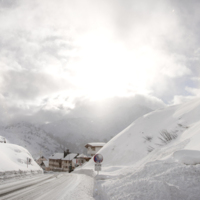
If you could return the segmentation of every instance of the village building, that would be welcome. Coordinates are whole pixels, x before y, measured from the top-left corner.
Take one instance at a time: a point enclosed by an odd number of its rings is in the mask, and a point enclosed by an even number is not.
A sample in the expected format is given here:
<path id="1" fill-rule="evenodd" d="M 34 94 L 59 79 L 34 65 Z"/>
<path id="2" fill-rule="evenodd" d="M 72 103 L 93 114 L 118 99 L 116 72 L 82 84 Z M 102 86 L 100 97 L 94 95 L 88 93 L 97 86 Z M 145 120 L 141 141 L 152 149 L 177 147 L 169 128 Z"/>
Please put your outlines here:
<path id="1" fill-rule="evenodd" d="M 74 169 L 76 166 L 76 157 L 79 155 L 75 153 L 71 153 L 69 154 L 65 157 L 62 159 L 62 163 L 61 166 L 64 172 L 65 171 L 69 171 L 69 172 L 73 170 L 74 170 Z"/>
<path id="2" fill-rule="evenodd" d="M 48 171 L 50 170 L 49 165 L 49 161 L 47 160 L 48 161 L 43 161 L 42 166 L 43 170 Z"/>
<path id="3" fill-rule="evenodd" d="M 47 161 L 47 160 L 44 156 L 40 156 L 38 157 L 34 160 L 38 163 L 37 164 L 41 166 L 41 165 L 43 161 Z"/>
<path id="4" fill-rule="evenodd" d="M 93 156 L 107 143 L 103 143 L 97 142 L 95 143 L 89 143 L 84 146 L 87 148 L 87 154 Z"/>
<path id="5" fill-rule="evenodd" d="M 83 154 L 79 154 L 81 155 L 78 155 L 76 159 L 76 163 L 78 166 L 82 166 L 85 162 L 90 161 L 88 160 L 92 157 L 89 157 Z"/>
<path id="6" fill-rule="evenodd" d="M 61 164 L 62 160 L 64 157 L 64 153 L 55 153 L 55 154 L 49 157 L 49 166 L 50 170 L 56 170 L 54 171 L 61 169 Z"/>
<path id="7" fill-rule="evenodd" d="M 67 150 L 63 152 L 65 153 L 56 153 L 53 155 L 49 157 L 49 170 L 55 171 L 59 171 L 62 170 L 62 159 L 64 158 L 69 154 L 70 154 L 69 150 L 67 149 Z"/>

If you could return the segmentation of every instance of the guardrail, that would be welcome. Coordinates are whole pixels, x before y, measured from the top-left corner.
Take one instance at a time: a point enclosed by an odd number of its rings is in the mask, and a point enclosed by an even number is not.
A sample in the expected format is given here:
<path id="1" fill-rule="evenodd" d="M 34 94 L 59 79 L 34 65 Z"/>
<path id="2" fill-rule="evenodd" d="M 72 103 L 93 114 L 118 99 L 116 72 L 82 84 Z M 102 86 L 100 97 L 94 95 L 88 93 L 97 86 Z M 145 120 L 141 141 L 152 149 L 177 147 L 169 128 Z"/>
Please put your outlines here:
<path id="1" fill-rule="evenodd" d="M 43 170 L 35 170 L 25 171 L 20 170 L 16 171 L 12 171 L 0 172 L 0 181 L 11 179 L 17 177 L 24 177 L 28 175 L 38 174 L 42 174 L 43 172 Z"/>

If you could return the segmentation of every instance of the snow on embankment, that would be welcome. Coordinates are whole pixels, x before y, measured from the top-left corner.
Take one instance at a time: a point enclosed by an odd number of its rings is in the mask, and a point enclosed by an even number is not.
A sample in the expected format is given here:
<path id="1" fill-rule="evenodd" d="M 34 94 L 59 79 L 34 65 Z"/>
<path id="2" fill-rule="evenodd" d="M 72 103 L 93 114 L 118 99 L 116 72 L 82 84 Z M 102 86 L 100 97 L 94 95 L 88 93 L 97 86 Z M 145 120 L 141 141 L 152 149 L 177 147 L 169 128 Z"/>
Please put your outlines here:
<path id="1" fill-rule="evenodd" d="M 29 152 L 24 148 L 20 146 L 14 144 L 4 143 L 0 143 L 0 174 L 3 174 L 8 172 L 11 173 L 11 172 L 15 173 L 29 171 L 36 172 L 34 171 L 40 172 L 38 171 L 42 172 L 42 170 L 37 164 L 34 160 Z M 31 159 L 31 160 L 27 168 L 27 158 Z"/>
<path id="2" fill-rule="evenodd" d="M 173 156 L 175 159 L 176 160 L 181 163 L 189 165 L 193 165 L 200 164 L 200 151 L 190 150 L 179 150 L 181 151 L 176 151 L 173 155 Z"/>
<path id="3" fill-rule="evenodd" d="M 95 195 L 95 199 L 108 199 L 112 200 L 127 199 L 150 200 L 148 199 L 165 200 L 180 200 L 199 199 L 200 193 L 199 187 L 200 177 L 200 99 L 196 99 L 180 105 L 173 106 L 163 109 L 158 110 L 143 116 L 135 121 L 128 127 L 106 144 L 98 153 L 102 154 L 104 158 L 102 165 L 102 170 L 99 176 L 96 176 Z M 94 163 L 92 159 L 83 168 L 84 171 L 94 169 Z"/>
<path id="4" fill-rule="evenodd" d="M 168 154 L 181 149 L 187 149 L 200 150 L 200 144 L 199 146 L 200 136 L 200 98 L 180 105 L 171 106 L 167 108 L 163 109 L 157 110 L 141 117 L 135 121 L 128 127 L 116 136 L 105 145 L 98 153 L 102 154 L 104 158 L 103 165 L 104 167 L 115 166 L 130 166 L 150 155 L 150 152 L 154 153 L 167 147 L 174 146 Z M 88 164 L 85 165 L 85 168 L 90 168 L 94 166 L 92 159 Z M 156 154 L 153 159 L 155 160 Z"/>

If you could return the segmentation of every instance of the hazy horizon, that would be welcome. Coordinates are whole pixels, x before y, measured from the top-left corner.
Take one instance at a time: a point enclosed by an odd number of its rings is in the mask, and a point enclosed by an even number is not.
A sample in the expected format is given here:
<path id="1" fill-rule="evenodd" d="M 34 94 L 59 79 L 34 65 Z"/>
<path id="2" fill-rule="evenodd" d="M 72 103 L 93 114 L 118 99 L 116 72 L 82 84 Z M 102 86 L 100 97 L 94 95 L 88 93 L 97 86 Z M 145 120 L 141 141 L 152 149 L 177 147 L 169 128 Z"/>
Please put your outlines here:
<path id="1" fill-rule="evenodd" d="M 0 111 L 0 115 L 3 121 L 21 120 L 29 118 L 33 121 L 45 122 L 58 120 L 71 113 L 83 112 L 87 113 L 91 108 L 80 110 L 80 108 L 91 104 L 100 105 L 113 98 L 122 102 L 132 101 L 135 105 L 141 102 L 145 105 L 156 104 L 155 108 L 179 103 L 200 96 L 200 70 L 199 66 L 200 50 L 199 43 L 200 39 L 199 32 L 200 15 L 198 9 L 200 5 L 199 1 L 154 1 L 111 0 L 95 1 L 87 0 L 83 1 L 55 0 L 48 1 L 6 0 L 0 0 Z"/>

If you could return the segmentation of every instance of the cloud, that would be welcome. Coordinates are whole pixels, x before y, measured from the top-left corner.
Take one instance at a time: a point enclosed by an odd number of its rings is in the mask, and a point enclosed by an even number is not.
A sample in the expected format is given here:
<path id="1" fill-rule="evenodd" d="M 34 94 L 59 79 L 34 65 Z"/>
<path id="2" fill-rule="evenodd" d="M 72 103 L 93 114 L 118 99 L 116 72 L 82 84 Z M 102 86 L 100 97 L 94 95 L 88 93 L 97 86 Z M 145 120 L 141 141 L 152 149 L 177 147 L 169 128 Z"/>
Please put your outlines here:
<path id="1" fill-rule="evenodd" d="M 59 91 L 64 91 L 68 89 L 73 87 L 66 79 L 62 79 L 52 75 L 40 72 L 31 72 L 27 70 L 15 71 L 13 70 L 3 71 L 2 81 L 2 85 L 0 87 L 3 95 L 12 99 L 18 99 L 23 101 L 26 100 L 31 100 L 33 101 L 40 97 L 43 97 Z"/>
<path id="2" fill-rule="evenodd" d="M 1 8 L 5 8 L 10 9 L 8 8 L 12 9 L 18 5 L 20 1 L 18 0 L 1 0 L 0 2 L 0 6 Z"/>
<path id="3" fill-rule="evenodd" d="M 173 100 L 172 103 L 174 105 L 183 103 L 191 100 L 197 98 L 196 96 L 180 96 L 182 95 L 178 96 L 180 95 L 175 95 Z"/>
<path id="4" fill-rule="evenodd" d="M 105 119 L 110 117 L 114 119 L 115 114 L 119 116 L 120 113 L 129 113 L 130 109 L 134 114 L 134 110 L 141 112 L 144 110 L 148 111 L 165 107 L 167 105 L 163 101 L 159 99 L 152 96 L 137 95 L 130 97 L 114 97 L 106 99 L 102 101 L 91 101 L 90 99 L 78 98 L 74 101 L 70 97 L 66 98 L 66 96 L 61 96 L 53 97 L 48 99 L 44 99 L 42 106 L 38 107 L 33 105 L 30 105 L 26 107 L 11 107 L 6 111 L 13 113 L 7 120 L 11 122 L 14 122 L 22 120 L 25 121 L 30 121 L 33 123 L 40 123 L 51 122 L 63 119 L 72 118 L 80 118 L 101 119 Z M 19 117 L 15 118 L 15 116 L 16 115 Z"/>
<path id="5" fill-rule="evenodd" d="M 148 95 L 133 95 L 135 96 L 125 97 L 113 97 L 98 101 L 92 101 L 88 99 L 82 100 L 77 100 L 73 109 L 72 108 L 66 117 L 82 117 L 97 118 L 108 117 L 108 116 L 117 114 L 121 112 L 123 113 L 125 111 L 130 112 L 127 110 L 131 109 L 133 110 L 137 107 L 141 107 L 151 109 L 153 110 L 165 107 L 166 105 L 163 101 L 155 97 Z"/>
<path id="6" fill-rule="evenodd" d="M 190 81 L 200 75 L 199 64 L 199 43 L 200 39 L 199 32 L 199 21 L 198 0 L 192 3 L 175 1 L 144 1 L 128 0 L 95 1 L 89 0 L 83 1 L 73 0 L 49 1 L 1 0 L 0 6 L 0 93 L 6 100 L 11 112 L 20 114 L 20 108 L 23 116 L 29 107 L 29 113 L 42 113 L 55 112 L 60 117 L 76 106 L 78 101 L 84 99 L 96 100 L 117 97 L 124 99 L 140 94 L 161 99 L 166 103 L 171 102 L 174 97 L 196 95 L 200 84 Z M 49 114 L 44 114 L 46 119 Z"/>
<path id="7" fill-rule="evenodd" d="M 200 96 L 200 89 L 188 87 L 186 87 L 186 91 L 187 91 L 195 96 Z"/>

